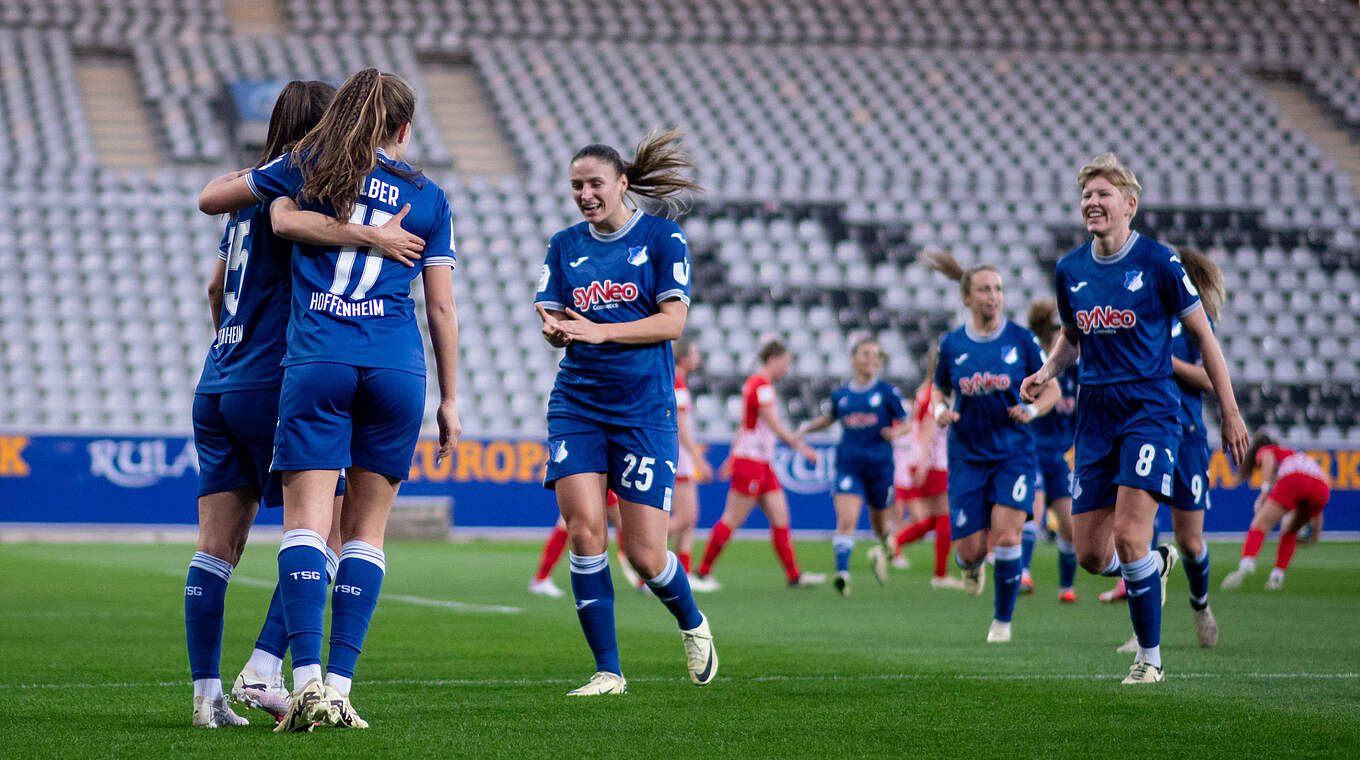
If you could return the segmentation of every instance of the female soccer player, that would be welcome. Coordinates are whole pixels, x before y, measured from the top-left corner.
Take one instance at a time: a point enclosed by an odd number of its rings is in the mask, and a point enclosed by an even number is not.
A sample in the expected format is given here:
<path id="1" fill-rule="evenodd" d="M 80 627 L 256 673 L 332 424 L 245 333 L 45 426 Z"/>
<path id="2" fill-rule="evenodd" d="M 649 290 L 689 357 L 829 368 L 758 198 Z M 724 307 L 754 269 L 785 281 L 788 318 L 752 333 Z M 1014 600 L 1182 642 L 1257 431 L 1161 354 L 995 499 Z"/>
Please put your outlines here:
<path id="1" fill-rule="evenodd" d="M 1021 573 L 1021 530 L 1032 508 L 1036 468 L 1034 441 L 1027 424 L 1050 410 L 1061 394 L 1054 382 L 1042 387 L 1032 402 L 1021 402 L 1018 393 L 1021 380 L 1042 365 L 1042 350 L 1032 332 L 1003 318 L 1003 279 L 995 269 L 985 266 L 965 270 L 948 252 L 930 253 L 928 266 L 959 282 L 972 319 L 941 339 L 933 393 L 942 400 L 933 407 L 935 423 L 949 427 L 949 471 L 948 494 L 957 559 L 962 569 L 965 591 L 981 595 L 984 584 L 982 569 L 990 539 L 994 546 L 994 616 L 985 640 L 995 643 L 1009 642 Z"/>
<path id="2" fill-rule="evenodd" d="M 1077 177 L 1082 190 L 1081 212 L 1092 241 L 1065 256 L 1057 265 L 1055 286 L 1063 330 L 1045 366 L 1025 380 L 1021 396 L 1031 400 L 1080 356 L 1075 471 L 1073 481 L 1074 540 L 1079 563 L 1090 572 L 1124 577 L 1128 590 L 1130 614 L 1140 647 L 1124 684 L 1161 682 L 1160 622 L 1164 580 L 1178 557 L 1174 546 L 1166 545 L 1151 553 L 1148 547 L 1159 499 L 1172 498 L 1175 460 L 1179 445 L 1178 397 L 1172 377 L 1171 334 L 1173 318 L 1178 318 L 1202 353 L 1204 366 L 1223 410 L 1223 446 L 1239 459 L 1247 449 L 1246 429 L 1235 402 L 1225 362 L 1194 287 L 1174 251 L 1129 229 L 1142 190 L 1134 175 L 1111 154 L 1101 155 L 1082 168 Z"/>
<path id="3" fill-rule="evenodd" d="M 719 478 L 731 479 L 724 512 L 711 531 L 697 575 L 717 589 L 721 585 L 709 577 L 713 565 L 735 529 L 743 524 L 753 507 L 758 505 L 769 522 L 773 548 L 783 567 L 790 587 L 806 587 L 825 583 L 826 575 L 818 573 L 803 572 L 799 569 L 789 533 L 789 513 L 786 498 L 770 463 L 773 458 L 776 440 L 781 440 L 809 462 L 816 462 L 817 453 L 783 424 L 777 411 L 777 396 L 773 384 L 786 376 L 793 356 L 781 341 L 772 339 L 765 342 L 757 352 L 762 368 L 744 382 L 742 394 L 743 415 L 727 460 L 720 466 Z"/>
<path id="4" fill-rule="evenodd" d="M 1073 541 L 1071 510 L 1071 472 L 1066 456 L 1074 441 L 1077 386 L 1076 368 L 1070 368 L 1057 377 L 1061 395 L 1051 413 L 1032 422 L 1042 488 L 1036 500 L 1036 514 L 1044 506 L 1055 515 L 1058 527 L 1057 534 L 1059 582 L 1059 601 L 1063 603 L 1077 603 L 1074 584 L 1077 563 Z M 1031 303 L 1028 313 L 1028 324 L 1046 350 L 1052 350 L 1060 329 L 1055 301 L 1050 298 Z M 1025 523 L 1023 540 L 1024 553 L 1021 586 L 1029 594 L 1034 590 L 1029 575 L 1029 562 L 1042 518 Z"/>
<path id="5" fill-rule="evenodd" d="M 439 459 L 449 455 L 461 430 L 455 399 L 457 324 L 450 276 L 455 259 L 451 212 L 443 190 L 401 160 L 410 140 L 415 94 L 396 76 L 365 68 L 345 81 L 319 123 L 291 152 L 240 178 L 205 189 L 199 207 L 211 212 L 280 199 L 271 208 L 275 233 L 301 242 L 292 260 L 292 305 L 272 469 L 283 473 L 285 532 L 277 564 L 293 662 L 295 690 L 288 711 L 275 731 L 309 731 L 314 724 L 366 727 L 349 703 L 351 680 L 386 569 L 382 545 L 386 522 L 402 480 L 407 476 L 422 420 L 425 379 L 424 351 L 409 292 L 415 275 L 422 278 L 441 398 L 436 415 L 439 431 Z M 314 234 L 301 209 L 319 211 L 333 218 L 332 228 L 351 223 L 381 225 L 410 204 L 402 225 L 423 239 L 421 268 L 392 265 L 362 249 L 329 245 Z M 330 650 L 324 684 L 319 657 L 326 596 L 324 540 L 332 525 L 331 496 L 341 469 L 347 470 L 347 494 L 340 527 L 344 543 L 335 579 Z"/>
<path id="6" fill-rule="evenodd" d="M 1306 525 L 1314 523 L 1314 541 L 1321 530 L 1321 517 L 1330 495 L 1328 477 L 1317 462 L 1306 454 L 1281 447 L 1267 434 L 1258 434 L 1239 468 L 1239 478 L 1248 483 L 1259 466 L 1261 473 L 1261 491 L 1256 501 L 1256 512 L 1242 550 L 1242 557 L 1237 569 L 1225 576 L 1221 587 L 1226 590 L 1235 589 L 1255 570 L 1255 560 L 1264 542 L 1266 533 L 1281 522 L 1281 530 L 1276 562 L 1265 585 L 1266 590 L 1278 590 L 1282 588 L 1286 571 L 1295 551 L 1299 532 Z"/>
<path id="7" fill-rule="evenodd" d="M 548 405 L 549 458 L 544 487 L 553 488 L 568 529 L 572 585 L 580 623 L 597 665 L 588 683 L 568 693 L 577 696 L 626 693 L 614 626 L 614 595 L 606 550 L 605 492 L 610 488 L 620 497 L 620 542 L 631 564 L 678 621 L 691 681 L 704 686 L 716 676 L 718 661 L 707 619 L 698 610 L 686 575 L 666 543 L 678 456 L 672 341 L 682 334 L 689 303 L 690 264 L 684 235 L 675 223 L 628 206 L 626 194 L 669 201 L 675 193 L 699 189 L 681 173 L 692 167 L 674 145 L 680 134 L 670 131 L 645 137 L 628 164 L 613 147 L 593 143 L 576 152 L 568 167 L 573 198 L 585 220 L 552 236 L 535 298 L 545 340 L 566 350 Z"/>
<path id="8" fill-rule="evenodd" d="M 674 342 L 675 374 L 675 389 L 679 448 L 675 488 L 669 535 L 670 541 L 685 572 L 691 572 L 693 534 L 698 520 L 698 502 L 697 483 L 711 481 L 714 473 L 694 438 L 690 421 L 691 398 L 687 383 L 688 375 L 697 368 L 700 360 L 699 351 L 693 340 L 683 336 Z M 690 582 L 693 591 L 705 592 L 715 590 L 710 582 L 691 575 Z"/>
<path id="9" fill-rule="evenodd" d="M 870 336 L 855 341 L 851 350 L 852 380 L 833 391 L 826 411 L 799 427 L 798 436 L 826 429 L 839 420 L 843 429 L 836 451 L 836 463 L 833 484 L 833 503 L 836 514 L 836 531 L 833 542 L 836 573 L 832 584 L 841 595 L 850 595 L 849 563 L 854 543 L 854 534 L 862 507 L 866 502 L 870 509 L 871 526 L 880 543 L 869 549 L 868 556 L 873 574 L 880 585 L 886 582 L 892 532 L 888 509 L 893 491 L 893 426 L 907 416 L 898 390 L 879 377 L 882 367 L 881 352 L 877 341 Z"/>

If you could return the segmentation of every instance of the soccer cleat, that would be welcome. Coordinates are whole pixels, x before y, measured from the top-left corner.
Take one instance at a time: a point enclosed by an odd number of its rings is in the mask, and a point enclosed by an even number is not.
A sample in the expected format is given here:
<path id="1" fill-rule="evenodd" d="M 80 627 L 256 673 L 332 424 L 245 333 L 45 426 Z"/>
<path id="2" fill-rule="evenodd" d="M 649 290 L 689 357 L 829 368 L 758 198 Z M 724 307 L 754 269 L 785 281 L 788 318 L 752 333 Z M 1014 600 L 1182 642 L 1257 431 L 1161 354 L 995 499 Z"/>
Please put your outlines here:
<path id="1" fill-rule="evenodd" d="M 800 572 L 799 576 L 794 580 L 788 582 L 789 587 L 793 588 L 804 587 L 810 587 L 820 585 L 826 582 L 827 578 L 825 573 Z"/>
<path id="2" fill-rule="evenodd" d="M 242 726 L 249 725 L 249 721 L 235 713 L 231 708 L 226 694 L 213 698 L 202 696 L 194 696 L 193 701 L 192 725 L 196 727 L 211 728 L 217 728 L 227 726 Z"/>
<path id="3" fill-rule="evenodd" d="M 1283 575 L 1277 575 L 1273 573 L 1269 576 L 1264 588 L 1267 590 L 1281 590 L 1283 587 L 1284 579 Z"/>
<path id="4" fill-rule="evenodd" d="M 710 683 L 716 676 L 718 668 L 718 658 L 706 616 L 696 628 L 681 631 L 689 675 L 692 682 L 700 686 Z"/>
<path id="5" fill-rule="evenodd" d="M 1193 614 L 1197 639 L 1200 646 L 1204 648 L 1210 648 L 1216 646 L 1219 636 L 1218 626 L 1210 608 L 1206 605 L 1203 609 L 1194 610 Z"/>
<path id="6" fill-rule="evenodd" d="M 1116 649 L 1116 653 L 1136 653 L 1139 648 L 1139 644 L 1136 635 L 1134 635 L 1127 641 Z"/>
<path id="7" fill-rule="evenodd" d="M 567 693 L 568 696 L 586 696 L 622 694 L 626 694 L 626 681 L 622 675 L 604 671 L 598 671 L 591 678 L 588 683 Z"/>
<path id="8" fill-rule="evenodd" d="M 1115 586 L 1111 590 L 1101 593 L 1098 598 L 1103 603 L 1112 603 L 1118 601 L 1123 601 L 1127 599 L 1127 593 L 1124 580 L 1121 576 L 1117 581 Z"/>
<path id="9" fill-rule="evenodd" d="M 721 585 L 714 579 L 710 576 L 689 575 L 688 580 L 692 591 L 696 593 L 706 593 L 715 592 L 721 590 Z"/>
<path id="10" fill-rule="evenodd" d="M 321 724 L 342 728 L 348 728 L 365 729 L 369 727 L 368 723 L 358 715 L 351 704 L 348 696 L 340 693 L 335 687 L 329 685 L 325 687 L 325 700 L 329 707 L 327 714 L 328 721 Z"/>
<path id="11" fill-rule="evenodd" d="M 1161 603 L 1164 608 L 1167 596 L 1167 583 L 1172 570 L 1179 560 L 1179 552 L 1175 545 L 1168 543 L 1157 547 L 1157 551 L 1162 554 L 1164 565 L 1160 578 L 1161 584 Z"/>
<path id="12" fill-rule="evenodd" d="M 334 725 L 339 721 L 335 713 L 336 707 L 328 701 L 326 689 L 321 680 L 314 679 L 291 695 L 290 706 L 273 730 L 277 733 L 310 732 L 317 724 Z"/>
<path id="13" fill-rule="evenodd" d="M 1122 680 L 1121 684 L 1155 683 L 1164 681 L 1163 667 L 1153 666 L 1145 662 L 1136 662 L 1131 666 L 1129 675 Z"/>
<path id="14" fill-rule="evenodd" d="M 910 561 L 905 555 L 899 554 L 894 556 L 893 556 L 890 563 L 893 568 L 899 570 L 906 570 L 910 568 Z"/>
<path id="15" fill-rule="evenodd" d="M 833 578 L 833 585 L 836 591 L 843 596 L 849 596 L 851 593 L 850 574 L 846 571 L 838 571 Z"/>
<path id="16" fill-rule="evenodd" d="M 260 708 L 272 715 L 277 721 L 286 713 L 290 702 L 290 695 L 284 684 L 282 673 L 275 674 L 273 678 L 267 678 L 257 673 L 248 662 L 235 680 L 231 693 L 232 699 L 248 708 Z"/>
<path id="17" fill-rule="evenodd" d="M 1231 590 L 1239 588 L 1251 571 L 1247 569 L 1239 567 L 1240 568 L 1229 573 L 1222 581 L 1221 586 L 1221 590 Z"/>
<path id="18" fill-rule="evenodd" d="M 888 561 L 887 553 L 882 546 L 875 545 L 868 549 L 867 554 L 871 569 L 875 578 L 880 585 L 885 584 L 887 579 Z"/>
<path id="19" fill-rule="evenodd" d="M 939 577 L 931 577 L 930 584 L 933 589 L 955 589 L 966 590 L 966 584 L 962 579 L 951 576 L 943 576 Z"/>
<path id="20" fill-rule="evenodd" d="M 971 568 L 965 568 L 961 570 L 963 589 L 968 593 L 979 597 L 983 593 L 985 586 L 984 564 L 980 564 Z"/>
<path id="21" fill-rule="evenodd" d="M 1011 623 L 999 621 L 994 619 L 991 623 L 986 639 L 987 643 L 1009 643 L 1011 640 Z"/>
<path id="22" fill-rule="evenodd" d="M 555 585 L 551 577 L 540 580 L 531 580 L 528 587 L 529 592 L 533 594 L 546 596 L 554 598 L 559 598 L 564 596 L 565 592 Z"/>
<path id="23" fill-rule="evenodd" d="M 1035 590 L 1035 586 L 1029 571 L 1022 571 L 1022 575 L 1020 583 L 1019 593 L 1025 595 L 1032 595 Z"/>
<path id="24" fill-rule="evenodd" d="M 1060 592 L 1058 599 L 1060 603 L 1069 604 L 1076 604 L 1078 600 L 1076 595 L 1074 589 L 1065 589 Z"/>

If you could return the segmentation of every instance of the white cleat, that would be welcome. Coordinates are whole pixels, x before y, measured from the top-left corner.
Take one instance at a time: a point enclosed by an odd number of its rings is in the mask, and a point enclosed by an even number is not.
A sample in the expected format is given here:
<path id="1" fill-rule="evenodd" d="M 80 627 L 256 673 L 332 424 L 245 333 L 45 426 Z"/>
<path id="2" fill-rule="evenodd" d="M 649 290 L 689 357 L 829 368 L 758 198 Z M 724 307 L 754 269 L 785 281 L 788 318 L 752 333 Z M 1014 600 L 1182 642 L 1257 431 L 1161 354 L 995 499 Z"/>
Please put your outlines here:
<path id="1" fill-rule="evenodd" d="M 994 619 L 991 623 L 986 639 L 987 643 L 1009 643 L 1011 640 L 1011 623 L 999 621 Z"/>
<path id="2" fill-rule="evenodd" d="M 365 729 L 369 728 L 369 724 L 356 713 L 347 695 L 342 694 L 333 686 L 325 685 L 325 700 L 329 708 L 327 712 L 327 720 L 320 724 L 341 728 L 348 728 Z"/>
<path id="3" fill-rule="evenodd" d="M 985 586 L 984 564 L 980 564 L 975 567 L 961 569 L 963 588 L 966 592 L 972 595 L 979 596 L 983 593 Z"/>
<path id="4" fill-rule="evenodd" d="M 691 590 L 696 593 L 710 593 L 720 590 L 721 586 L 718 582 L 710 577 L 702 577 L 695 575 L 688 575 L 688 580 Z"/>
<path id="5" fill-rule="evenodd" d="M 310 732 L 317 725 L 336 725 L 339 719 L 335 714 L 336 708 L 327 698 L 327 690 L 321 680 L 314 679 L 291 695 L 290 706 L 273 730 L 277 733 Z"/>
<path id="6" fill-rule="evenodd" d="M 285 686 L 282 673 L 275 674 L 272 678 L 263 676 L 256 672 L 248 662 L 236 679 L 231 691 L 232 698 L 237 702 L 244 705 L 247 709 L 261 708 L 278 720 L 287 712 L 291 696 Z"/>
<path id="7" fill-rule="evenodd" d="M 1219 630 L 1211 609 L 1207 605 L 1202 609 L 1194 611 L 1194 622 L 1198 643 L 1203 648 L 1210 648 L 1216 646 L 1219 636 Z"/>
<path id="8" fill-rule="evenodd" d="M 851 583 L 850 574 L 846 571 L 838 571 L 833 578 L 833 587 L 840 595 L 845 596 L 851 595 Z"/>
<path id="9" fill-rule="evenodd" d="M 564 596 L 565 592 L 557 586 L 556 586 L 551 577 L 540 580 L 531 580 L 528 587 L 529 593 L 555 598 L 559 598 Z"/>
<path id="10" fill-rule="evenodd" d="M 1176 565 L 1179 559 L 1179 552 L 1175 545 L 1168 543 L 1157 547 L 1157 551 L 1161 553 L 1163 557 L 1164 565 L 1160 578 L 1161 588 L 1161 606 L 1165 606 L 1167 594 L 1167 583 L 1172 570 Z"/>
<path id="11" fill-rule="evenodd" d="M 871 569 L 876 580 L 880 585 L 884 585 L 887 579 L 888 563 L 888 558 L 887 553 L 881 545 L 876 545 L 868 548 L 867 555 Z"/>
<path id="12" fill-rule="evenodd" d="M 1130 639 L 1116 649 L 1116 653 L 1136 653 L 1139 648 L 1139 644 L 1136 635 L 1133 635 Z"/>
<path id="13" fill-rule="evenodd" d="M 906 570 L 910 568 L 910 560 L 904 555 L 893 556 L 890 564 L 894 569 L 901 570 Z"/>
<path id="14" fill-rule="evenodd" d="M 693 629 L 681 631 L 689 675 L 692 682 L 700 687 L 709 683 L 716 677 L 718 669 L 718 658 L 706 616 L 704 616 L 701 623 Z"/>
<path id="15" fill-rule="evenodd" d="M 598 671 L 591 678 L 588 683 L 567 693 L 568 696 L 622 695 L 627 693 L 626 681 L 622 675 L 604 671 Z"/>
<path id="16" fill-rule="evenodd" d="M 1247 576 L 1251 574 L 1251 570 L 1246 568 L 1240 568 L 1231 572 L 1225 577 L 1221 583 L 1221 590 L 1231 590 L 1239 588 Z"/>
<path id="17" fill-rule="evenodd" d="M 1264 588 L 1267 590 L 1281 590 L 1283 587 L 1284 579 L 1284 575 L 1273 572 L 1269 576 Z"/>
<path id="18" fill-rule="evenodd" d="M 944 576 L 942 577 L 932 577 L 930 581 L 931 588 L 936 589 L 949 589 L 966 590 L 967 588 L 965 581 L 959 578 L 951 576 Z"/>
<path id="19" fill-rule="evenodd" d="M 820 585 L 827 581 L 827 576 L 825 573 L 801 572 L 797 579 L 788 583 L 791 588 L 806 587 L 810 587 Z"/>
<path id="20" fill-rule="evenodd" d="M 1164 681 L 1164 675 L 1162 667 L 1153 666 L 1145 662 L 1136 662 L 1131 666 L 1129 675 L 1122 680 L 1120 684 L 1158 683 Z"/>
<path id="21" fill-rule="evenodd" d="M 227 696 L 225 694 L 215 698 L 211 698 L 204 696 L 194 696 L 193 701 L 193 708 L 192 725 L 196 727 L 211 728 L 217 728 L 227 726 L 248 726 L 250 721 L 238 715 L 231 709 Z"/>

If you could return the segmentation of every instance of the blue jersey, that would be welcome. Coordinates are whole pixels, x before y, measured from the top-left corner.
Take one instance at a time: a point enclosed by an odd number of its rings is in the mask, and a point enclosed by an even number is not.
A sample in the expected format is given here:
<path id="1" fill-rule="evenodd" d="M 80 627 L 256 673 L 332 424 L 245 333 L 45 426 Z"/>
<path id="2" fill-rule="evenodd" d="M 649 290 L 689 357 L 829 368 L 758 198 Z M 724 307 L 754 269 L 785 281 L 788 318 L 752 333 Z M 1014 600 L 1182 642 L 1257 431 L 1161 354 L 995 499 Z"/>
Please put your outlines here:
<path id="1" fill-rule="evenodd" d="M 884 380 L 877 379 L 864 387 L 856 387 L 851 383 L 832 391 L 829 415 L 841 423 L 842 433 L 837 449 L 837 467 L 852 467 L 860 464 L 877 463 L 891 463 L 893 458 L 892 444 L 882 437 L 881 430 L 907 416 L 899 391 Z"/>
<path id="2" fill-rule="evenodd" d="M 228 221 L 218 256 L 227 263 L 223 297 L 219 317 L 219 328 L 214 342 L 207 355 L 196 391 L 207 394 L 276 388 L 281 385 L 283 372 L 281 361 L 285 351 L 290 282 L 289 261 L 292 243 L 273 236 L 267 205 L 258 205 L 235 212 Z"/>
<path id="3" fill-rule="evenodd" d="M 1020 386 L 1025 377 L 1037 371 L 1044 362 L 1038 339 L 1030 331 L 1008 320 L 991 335 L 977 336 L 967 324 L 949 333 L 942 339 L 934 382 L 935 386 L 953 393 L 960 418 L 949 426 L 947 453 L 950 461 L 996 461 L 1021 456 L 1034 457 L 1034 438 L 1027 425 L 1018 424 L 1009 418 L 1007 409 L 1021 403 L 1019 396 Z"/>
<path id="4" fill-rule="evenodd" d="M 1061 390 L 1062 396 L 1050 412 L 1033 420 L 1029 425 L 1035 438 L 1037 452 L 1053 452 L 1064 454 L 1073 447 L 1076 430 L 1076 398 L 1078 390 L 1078 368 L 1073 365 L 1056 378 Z"/>
<path id="5" fill-rule="evenodd" d="M 408 202 L 413 207 L 401 223 L 404 229 L 426 240 L 420 267 L 405 267 L 362 248 L 297 244 L 292 261 L 292 301 L 284 366 L 323 361 L 361 367 L 395 369 L 425 374 L 424 351 L 410 292 L 412 280 L 426 267 L 453 267 L 455 258 L 451 211 L 443 190 L 405 164 L 391 160 L 379 148 L 376 168 L 364 179 L 349 222 L 382 226 Z M 291 152 L 248 174 L 250 188 L 263 203 L 282 196 L 297 197 L 302 185 L 302 171 L 292 163 Z M 332 216 L 335 211 L 327 204 L 299 201 L 300 207 Z"/>
<path id="6" fill-rule="evenodd" d="M 560 232 L 552 237 L 539 280 L 535 302 L 550 310 L 572 309 L 593 322 L 611 323 L 635 321 L 659 313 L 661 303 L 674 298 L 689 304 L 690 268 L 686 239 L 675 222 L 636 211 L 627 223 L 613 234 L 601 234 L 584 221 Z M 549 399 L 548 416 L 574 416 L 618 426 L 677 430 L 673 357 L 670 341 L 642 345 L 569 343 Z"/>
<path id="7" fill-rule="evenodd" d="M 1191 437 L 1207 446 L 1207 437 L 1202 414 L 1203 404 L 1202 393 L 1199 389 L 1183 383 L 1177 378 L 1177 385 L 1179 392 L 1179 414 L 1183 439 L 1187 440 Z M 1177 319 L 1173 324 L 1171 332 L 1172 340 L 1172 352 L 1174 357 L 1192 364 L 1199 364 L 1201 360 L 1200 350 L 1188 339 L 1181 322 Z"/>
<path id="8" fill-rule="evenodd" d="M 1081 331 L 1079 382 L 1084 386 L 1107 385 L 1171 377 L 1171 319 L 1184 316 L 1201 307 L 1199 296 L 1174 251 L 1159 242 L 1133 232 L 1124 247 L 1110 256 L 1095 256 L 1090 241 L 1061 259 L 1057 266 L 1055 284 L 1059 313 L 1064 326 Z"/>

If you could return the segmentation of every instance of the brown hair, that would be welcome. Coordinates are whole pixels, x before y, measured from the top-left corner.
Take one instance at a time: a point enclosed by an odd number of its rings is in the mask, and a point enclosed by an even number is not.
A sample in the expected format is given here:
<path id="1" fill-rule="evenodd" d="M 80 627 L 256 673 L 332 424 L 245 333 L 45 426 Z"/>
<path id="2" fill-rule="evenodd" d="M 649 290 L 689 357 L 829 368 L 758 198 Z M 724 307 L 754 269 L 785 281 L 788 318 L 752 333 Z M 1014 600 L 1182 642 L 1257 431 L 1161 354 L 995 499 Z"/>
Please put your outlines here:
<path id="1" fill-rule="evenodd" d="M 701 193 L 703 188 L 685 176 L 683 170 L 696 168 L 689 157 L 674 144 L 683 136 L 682 132 L 673 129 L 662 132 L 650 131 L 635 148 L 633 161 L 627 164 L 616 149 L 606 144 L 590 144 L 578 150 L 572 158 L 571 164 L 583 158 L 596 158 L 614 167 L 616 175 L 623 175 L 628 179 L 628 193 L 664 202 L 669 213 L 681 209 L 681 204 L 674 196 L 682 192 Z"/>
<path id="2" fill-rule="evenodd" d="M 410 87 L 398 77 L 369 67 L 352 75 L 342 84 L 317 126 L 295 145 L 292 161 L 301 169 L 303 180 L 300 196 L 303 200 L 330 203 L 337 219 L 346 220 L 351 214 L 359 193 L 361 181 L 377 166 L 376 149 L 395 138 L 402 127 L 410 122 L 414 112 L 415 96 Z"/>
<path id="3" fill-rule="evenodd" d="M 1133 172 L 1122 164 L 1113 152 L 1107 152 L 1093 158 L 1079 170 L 1078 177 L 1079 186 L 1084 189 L 1087 183 L 1098 176 L 1106 179 L 1119 190 L 1126 197 L 1138 198 L 1141 192 L 1141 186 Z"/>
<path id="4" fill-rule="evenodd" d="M 921 254 L 924 258 L 924 263 L 929 269 L 938 272 L 955 281 L 960 283 L 962 295 L 967 296 L 970 291 L 972 278 L 976 274 L 983 271 L 999 273 L 997 269 L 988 265 L 983 265 L 966 270 L 952 255 L 947 249 L 925 251 Z"/>
<path id="5" fill-rule="evenodd" d="M 265 142 L 257 167 L 285 153 L 308 132 L 315 127 L 335 95 L 336 89 L 326 82 L 293 80 L 289 82 L 278 95 L 272 110 Z"/>
<path id="6" fill-rule="evenodd" d="M 759 360 L 762 364 L 776 358 L 784 355 L 788 353 L 788 349 L 783 342 L 775 338 L 767 340 L 761 344 L 757 354 Z"/>
<path id="7" fill-rule="evenodd" d="M 1060 328 L 1058 321 L 1058 310 L 1055 298 L 1048 297 L 1031 303 L 1027 313 L 1027 321 L 1029 329 L 1038 337 L 1041 345 L 1047 350 Z"/>
<path id="8" fill-rule="evenodd" d="M 1238 462 L 1238 476 L 1244 482 L 1249 482 L 1255 472 L 1257 455 L 1263 447 L 1277 443 L 1272 437 L 1263 432 L 1258 432 L 1253 438 L 1243 461 Z"/>
<path id="9" fill-rule="evenodd" d="M 694 344 L 694 339 L 688 335 L 683 335 L 673 340 L 673 357 L 674 361 L 678 362 L 688 355 Z"/>
<path id="10" fill-rule="evenodd" d="M 877 345 L 878 341 L 876 337 L 870 334 L 864 334 L 857 337 L 852 343 L 850 352 L 852 356 L 862 347 L 867 344 L 873 344 Z M 880 350 L 880 354 L 885 353 Z"/>
<path id="11" fill-rule="evenodd" d="M 1225 300 L 1226 295 L 1222 271 L 1207 255 L 1195 249 L 1178 245 L 1173 248 L 1180 257 L 1187 274 L 1198 292 L 1206 312 L 1211 319 L 1217 321 L 1221 307 Z"/>

